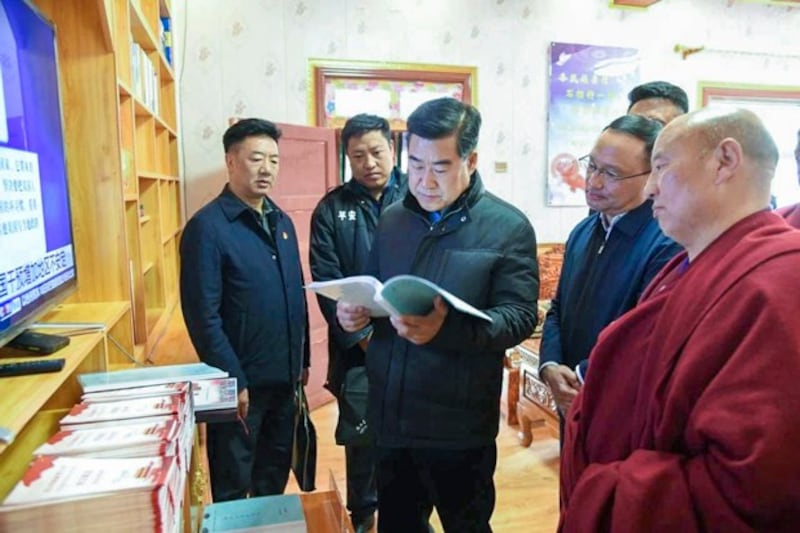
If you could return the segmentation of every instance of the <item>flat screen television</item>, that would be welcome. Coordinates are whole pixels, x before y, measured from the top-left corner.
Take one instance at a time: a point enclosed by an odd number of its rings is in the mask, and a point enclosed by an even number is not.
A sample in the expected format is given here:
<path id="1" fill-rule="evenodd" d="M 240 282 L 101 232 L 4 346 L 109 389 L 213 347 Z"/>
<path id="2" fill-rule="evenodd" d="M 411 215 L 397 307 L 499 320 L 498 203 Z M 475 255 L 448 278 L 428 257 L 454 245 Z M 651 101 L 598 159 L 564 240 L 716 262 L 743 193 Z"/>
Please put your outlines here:
<path id="1" fill-rule="evenodd" d="M 71 220 L 58 77 L 55 28 L 24 0 L 0 0 L 0 181 L 0 346 L 4 345 L 77 287 L 75 252 Z"/>

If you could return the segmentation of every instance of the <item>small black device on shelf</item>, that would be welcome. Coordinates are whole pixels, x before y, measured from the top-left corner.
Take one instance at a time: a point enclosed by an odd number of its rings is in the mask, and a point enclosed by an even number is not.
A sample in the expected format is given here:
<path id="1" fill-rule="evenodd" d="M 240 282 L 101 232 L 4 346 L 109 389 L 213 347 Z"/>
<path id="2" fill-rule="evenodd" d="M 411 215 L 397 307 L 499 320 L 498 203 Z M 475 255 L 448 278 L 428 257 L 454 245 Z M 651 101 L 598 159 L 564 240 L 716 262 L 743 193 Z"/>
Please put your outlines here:
<path id="1" fill-rule="evenodd" d="M 60 371 L 64 367 L 65 361 L 62 357 L 57 359 L 41 359 L 17 362 L 5 363 L 0 363 L 0 377 L 8 377 Z"/>
<path id="2" fill-rule="evenodd" d="M 10 341 L 7 346 L 40 355 L 48 355 L 68 345 L 70 341 L 69 337 L 57 335 L 35 332 L 36 331 L 25 330 Z"/>

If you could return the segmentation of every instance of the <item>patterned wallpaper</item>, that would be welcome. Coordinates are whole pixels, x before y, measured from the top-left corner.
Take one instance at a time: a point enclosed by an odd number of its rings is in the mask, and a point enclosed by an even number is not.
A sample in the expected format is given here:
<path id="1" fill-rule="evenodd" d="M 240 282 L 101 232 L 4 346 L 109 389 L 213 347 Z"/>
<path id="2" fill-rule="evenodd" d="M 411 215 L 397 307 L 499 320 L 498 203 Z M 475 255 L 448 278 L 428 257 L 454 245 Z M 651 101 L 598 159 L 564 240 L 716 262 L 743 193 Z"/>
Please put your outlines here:
<path id="1" fill-rule="evenodd" d="M 541 242 L 561 242 L 586 212 L 585 208 L 550 208 L 545 206 L 545 150 L 548 44 L 553 41 L 636 47 L 642 52 L 641 80 L 665 79 L 683 86 L 694 99 L 699 80 L 799 86 L 800 56 L 796 31 L 800 24 L 800 8 L 762 5 L 738 0 L 663 0 L 646 10 L 608 8 L 608 0 L 288 0 L 189 0 L 172 4 L 175 15 L 174 45 L 177 50 L 187 209 L 189 215 L 218 193 L 225 180 L 221 138 L 230 116 L 259 116 L 280 122 L 307 124 L 307 58 L 375 60 L 478 66 L 478 104 L 485 121 L 479 146 L 479 166 L 490 190 L 513 202 L 530 216 Z M 672 50 L 676 44 L 708 48 L 684 60 Z M 494 161 L 508 162 L 508 172 L 494 173 Z"/>

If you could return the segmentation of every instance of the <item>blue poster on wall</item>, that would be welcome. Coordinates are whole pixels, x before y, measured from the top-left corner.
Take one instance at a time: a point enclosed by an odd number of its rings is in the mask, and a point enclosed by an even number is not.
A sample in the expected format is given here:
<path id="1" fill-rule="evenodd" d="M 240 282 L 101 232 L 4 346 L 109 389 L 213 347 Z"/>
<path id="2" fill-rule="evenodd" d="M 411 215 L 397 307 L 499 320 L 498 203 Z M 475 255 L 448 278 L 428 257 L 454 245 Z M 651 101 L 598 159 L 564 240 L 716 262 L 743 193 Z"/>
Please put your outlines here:
<path id="1" fill-rule="evenodd" d="M 602 129 L 617 117 L 627 112 L 627 92 L 639 83 L 639 56 L 638 49 L 552 42 L 550 48 L 547 165 L 547 206 L 585 206 L 585 179 L 579 168 L 578 159 L 589 152 Z"/>

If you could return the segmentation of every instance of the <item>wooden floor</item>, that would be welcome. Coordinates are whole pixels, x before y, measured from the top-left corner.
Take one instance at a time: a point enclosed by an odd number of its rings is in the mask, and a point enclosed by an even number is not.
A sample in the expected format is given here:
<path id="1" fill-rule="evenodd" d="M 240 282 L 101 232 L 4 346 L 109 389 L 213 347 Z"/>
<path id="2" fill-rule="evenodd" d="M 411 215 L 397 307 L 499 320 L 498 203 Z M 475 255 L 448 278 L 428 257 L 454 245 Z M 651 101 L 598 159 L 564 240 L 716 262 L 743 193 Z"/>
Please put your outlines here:
<path id="1" fill-rule="evenodd" d="M 491 524 L 496 533 L 528 533 L 551 532 L 555 530 L 558 518 L 558 441 L 547 434 L 534 432 L 534 442 L 528 449 L 519 446 L 516 427 L 509 427 L 503 420 L 497 437 L 498 463 L 495 475 L 497 502 Z M 311 412 L 318 433 L 318 457 L 317 488 L 327 491 L 329 474 L 333 477 L 343 496 L 346 489 L 343 448 L 333 442 L 333 431 L 338 413 L 335 403 L 329 403 Z M 150 357 L 152 363 L 165 364 L 188 362 L 198 359 L 190 342 L 178 307 L 174 313 L 167 330 Z M 299 492 L 294 480 L 290 480 L 287 492 Z M 434 515 L 432 522 L 437 533 L 443 531 Z"/>

